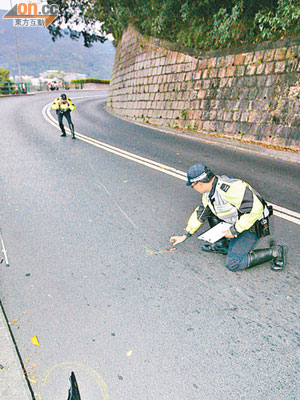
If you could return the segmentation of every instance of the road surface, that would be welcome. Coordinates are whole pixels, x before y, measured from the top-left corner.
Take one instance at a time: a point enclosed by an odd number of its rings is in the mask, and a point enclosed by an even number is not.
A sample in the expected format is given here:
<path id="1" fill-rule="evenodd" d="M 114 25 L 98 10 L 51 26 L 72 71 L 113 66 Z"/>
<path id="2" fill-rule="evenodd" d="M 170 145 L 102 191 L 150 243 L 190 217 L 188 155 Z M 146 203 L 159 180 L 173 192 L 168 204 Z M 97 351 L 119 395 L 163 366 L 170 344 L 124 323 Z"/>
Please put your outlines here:
<path id="1" fill-rule="evenodd" d="M 62 138 L 56 127 L 50 123 L 45 108 L 55 97 L 52 93 L 21 97 L 0 99 L 1 131 L 1 195 L 0 224 L 10 265 L 0 264 L 1 272 L 0 287 L 1 298 L 36 400 L 67 400 L 71 370 L 75 372 L 82 400 L 268 400 L 294 400 L 300 398 L 299 377 L 299 340 L 300 224 L 275 216 L 273 220 L 276 241 L 289 245 L 289 267 L 281 272 L 270 271 L 270 264 L 236 273 L 225 270 L 223 256 L 201 253 L 197 234 L 173 251 L 166 251 L 170 246 L 168 239 L 171 234 L 182 234 L 187 218 L 200 200 L 199 194 L 184 185 L 183 172 L 191 165 L 200 161 L 208 164 L 214 172 L 242 178 L 254 186 L 269 202 L 299 216 L 300 180 L 299 165 L 253 153 L 157 131 L 123 121 L 107 113 L 104 108 L 107 93 L 102 91 L 78 91 L 68 93 L 77 107 L 72 116 L 76 131 L 97 141 L 92 144 L 78 139 Z M 99 142 L 123 150 L 108 151 L 99 146 Z M 174 167 L 174 174 L 167 174 L 164 166 Z M 40 346 L 34 345 L 31 339 L 36 336 Z M 265 238 L 258 246 L 262 247 L 268 242 Z M 164 165 L 153 169 L 154 162 Z M 131 157 L 124 157 L 124 151 L 130 153 Z"/>

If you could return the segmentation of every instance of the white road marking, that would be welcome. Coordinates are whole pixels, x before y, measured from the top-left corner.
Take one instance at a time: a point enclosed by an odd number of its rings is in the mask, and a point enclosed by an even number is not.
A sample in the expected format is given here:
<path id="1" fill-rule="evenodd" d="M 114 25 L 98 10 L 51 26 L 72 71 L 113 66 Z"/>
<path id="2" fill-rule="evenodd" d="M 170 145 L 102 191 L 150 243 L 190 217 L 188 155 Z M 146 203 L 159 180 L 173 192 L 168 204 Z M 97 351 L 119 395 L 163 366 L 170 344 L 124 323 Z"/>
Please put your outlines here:
<path id="1" fill-rule="evenodd" d="M 178 170 L 170 166 L 139 156 L 135 154 L 110 145 L 100 141 L 81 134 L 75 131 L 76 137 L 81 140 L 94 146 L 132 161 L 174 177 L 181 180 L 186 181 L 186 172 Z M 273 207 L 274 211 L 274 215 L 278 217 L 294 223 L 300 225 L 300 213 L 299 213 L 271 203 L 270 203 Z M 50 113 L 52 102 L 44 106 L 42 112 L 44 119 L 56 128 L 60 130 L 58 123 L 55 119 Z M 97 97 L 101 97 L 105 98 L 107 96 L 96 95 L 98 96 L 88 96 L 78 97 L 76 98 Z M 68 128 L 66 130 L 69 134 L 71 133 Z"/>
<path id="2" fill-rule="evenodd" d="M 4 242 L 2 233 L 2 229 L 0 227 L 0 236 L 2 247 L 2 251 L 4 255 L 7 268 L 10 265 L 8 259 L 7 252 Z"/>

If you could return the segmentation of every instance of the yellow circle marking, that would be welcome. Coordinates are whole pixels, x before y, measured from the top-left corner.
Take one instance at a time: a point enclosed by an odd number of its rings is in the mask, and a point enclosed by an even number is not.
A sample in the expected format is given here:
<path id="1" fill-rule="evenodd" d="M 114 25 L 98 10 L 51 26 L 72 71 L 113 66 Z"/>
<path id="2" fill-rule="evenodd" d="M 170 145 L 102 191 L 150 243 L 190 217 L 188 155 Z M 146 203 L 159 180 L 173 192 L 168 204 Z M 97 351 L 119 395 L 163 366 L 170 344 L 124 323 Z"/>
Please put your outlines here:
<path id="1" fill-rule="evenodd" d="M 109 400 L 109 394 L 107 388 L 107 386 L 103 378 L 94 370 L 90 367 L 84 364 L 85 363 L 71 362 L 63 362 L 65 363 L 61 363 L 54 366 L 50 369 L 46 371 L 45 376 L 46 377 L 42 379 L 43 384 L 47 383 L 47 381 L 52 373 L 57 369 L 61 367 L 66 367 L 75 366 L 83 369 L 89 373 L 89 375 L 94 376 L 94 377 L 101 392 L 103 400 Z"/>

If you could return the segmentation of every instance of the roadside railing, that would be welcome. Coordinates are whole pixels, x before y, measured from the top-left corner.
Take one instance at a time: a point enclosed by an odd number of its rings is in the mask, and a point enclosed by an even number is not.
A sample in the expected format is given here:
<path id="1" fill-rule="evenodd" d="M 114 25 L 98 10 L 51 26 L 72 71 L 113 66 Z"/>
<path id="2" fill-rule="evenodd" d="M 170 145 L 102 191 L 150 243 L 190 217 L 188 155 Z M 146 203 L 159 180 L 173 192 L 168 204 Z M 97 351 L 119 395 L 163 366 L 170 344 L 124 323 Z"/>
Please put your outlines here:
<path id="1" fill-rule="evenodd" d="M 0 84 L 0 95 L 11 95 L 24 94 L 36 92 L 49 92 L 53 91 L 54 93 L 58 91 L 74 90 L 81 90 L 85 88 L 85 84 L 89 88 L 90 82 L 75 81 L 71 83 L 65 82 L 61 84 L 58 84 L 52 88 L 47 85 L 49 84 L 40 82 L 40 84 L 36 85 L 26 82 L 21 83 L 17 83 L 7 82 Z"/>

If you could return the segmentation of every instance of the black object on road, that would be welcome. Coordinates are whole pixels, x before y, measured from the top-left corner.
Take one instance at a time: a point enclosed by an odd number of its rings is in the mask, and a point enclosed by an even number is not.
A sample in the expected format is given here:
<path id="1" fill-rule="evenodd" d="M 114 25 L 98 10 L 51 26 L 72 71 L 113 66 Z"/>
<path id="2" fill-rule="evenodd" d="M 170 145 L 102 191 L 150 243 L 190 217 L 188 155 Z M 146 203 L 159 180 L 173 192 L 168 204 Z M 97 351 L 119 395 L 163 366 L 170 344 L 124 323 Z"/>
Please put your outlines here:
<path id="1" fill-rule="evenodd" d="M 67 400 L 81 400 L 81 399 L 78 386 L 74 372 L 72 371 L 71 375 L 69 379 L 70 379 L 70 384 L 71 386 L 68 393 L 68 397 Z"/>

